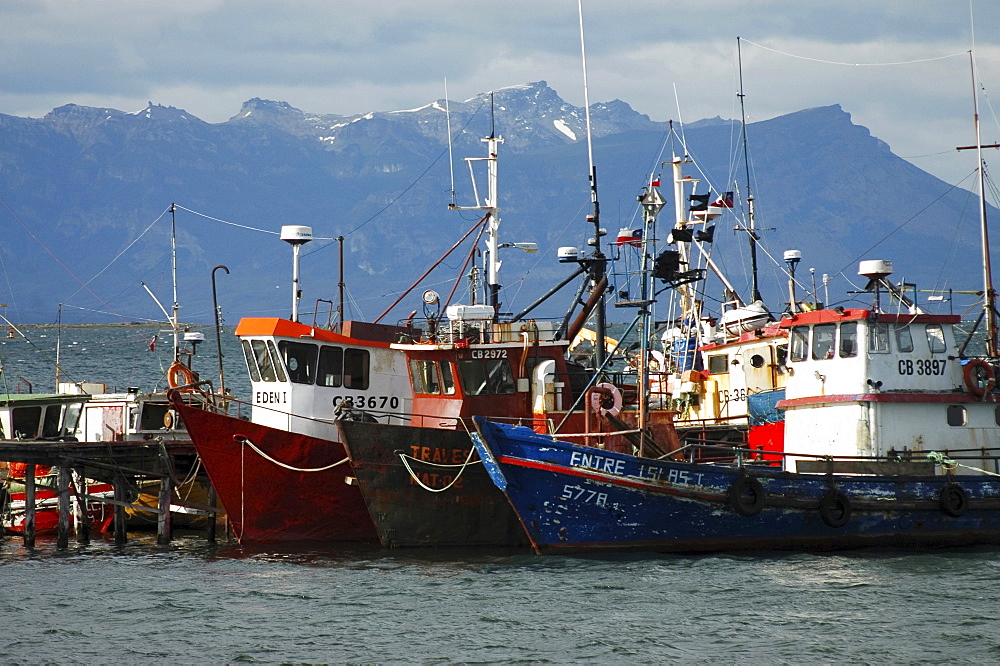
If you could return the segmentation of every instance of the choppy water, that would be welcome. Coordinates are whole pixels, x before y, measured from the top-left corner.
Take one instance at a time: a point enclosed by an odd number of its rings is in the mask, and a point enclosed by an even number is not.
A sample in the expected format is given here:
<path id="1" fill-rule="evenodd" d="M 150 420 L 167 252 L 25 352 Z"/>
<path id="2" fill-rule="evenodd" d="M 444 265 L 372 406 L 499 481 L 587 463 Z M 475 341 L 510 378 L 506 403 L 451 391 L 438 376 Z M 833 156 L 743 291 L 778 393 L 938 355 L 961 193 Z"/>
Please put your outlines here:
<path id="1" fill-rule="evenodd" d="M 1000 601 L 1000 550 L 967 550 L 916 554 L 872 552 L 832 555 L 782 554 L 746 556 L 637 556 L 606 558 L 538 557 L 525 552 L 393 551 L 354 547 L 322 551 L 251 550 L 235 546 L 210 547 L 193 535 L 158 548 L 150 537 L 134 540 L 120 550 L 104 542 L 59 553 L 49 541 L 28 552 L 11 537 L 0 547 L 0 588 L 4 603 L 0 658 L 9 663 L 234 663 L 668 663 L 943 663 L 1000 661 Z"/>
<path id="2" fill-rule="evenodd" d="M 375 547 L 340 547 L 323 550 L 251 549 L 232 544 L 208 545 L 200 534 L 185 535 L 160 548 L 150 534 L 134 534 L 122 549 L 102 539 L 58 553 L 53 541 L 41 539 L 32 551 L 10 536 L 0 543 L 0 662 L 7 663 L 578 663 L 1000 663 L 1000 548 L 917 553 L 868 551 L 839 554 L 778 554 L 698 556 L 538 557 L 527 552 L 449 551 L 385 551 Z M 147 350 L 153 329 L 73 329 L 63 333 L 63 368 L 75 379 L 151 389 L 163 384 L 165 338 L 155 353 Z M 0 341 L 0 353 L 8 383 L 34 376 L 36 390 L 51 390 L 55 332 L 50 328 L 44 339 Z M 225 346 L 227 382 L 241 395 L 247 385 L 237 345 L 229 335 Z M 195 365 L 208 377 L 217 367 L 213 335 L 209 330 Z"/>

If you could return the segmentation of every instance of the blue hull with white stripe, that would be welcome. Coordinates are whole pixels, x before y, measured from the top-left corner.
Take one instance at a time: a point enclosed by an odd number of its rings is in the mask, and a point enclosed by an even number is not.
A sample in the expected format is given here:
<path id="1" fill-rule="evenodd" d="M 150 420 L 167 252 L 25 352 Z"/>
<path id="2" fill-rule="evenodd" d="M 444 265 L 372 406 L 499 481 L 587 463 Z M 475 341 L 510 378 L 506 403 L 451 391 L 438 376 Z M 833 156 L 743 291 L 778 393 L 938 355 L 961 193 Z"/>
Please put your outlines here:
<path id="1" fill-rule="evenodd" d="M 988 475 L 958 475 L 909 473 L 910 468 L 884 463 L 885 474 L 834 474 L 789 472 L 764 464 L 728 464 L 648 459 L 560 441 L 527 428 L 494 423 L 477 417 L 476 447 L 494 483 L 505 493 L 538 553 L 648 550 L 678 552 L 778 549 L 787 550 L 832 550 L 875 546 L 928 548 L 1000 543 L 1000 478 Z"/>

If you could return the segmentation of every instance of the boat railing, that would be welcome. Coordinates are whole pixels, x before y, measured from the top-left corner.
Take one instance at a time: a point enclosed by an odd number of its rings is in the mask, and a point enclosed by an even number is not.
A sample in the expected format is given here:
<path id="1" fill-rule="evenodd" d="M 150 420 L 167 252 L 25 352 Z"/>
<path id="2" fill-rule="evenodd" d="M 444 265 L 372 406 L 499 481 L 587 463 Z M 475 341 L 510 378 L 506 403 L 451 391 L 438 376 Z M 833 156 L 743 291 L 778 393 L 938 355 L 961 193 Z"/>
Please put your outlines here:
<path id="1" fill-rule="evenodd" d="M 486 344 L 523 343 L 526 337 L 529 343 L 545 342 L 554 339 L 557 328 L 557 322 L 544 320 L 529 320 L 513 322 L 494 322 L 491 315 L 480 317 L 466 317 L 453 320 L 438 317 L 430 318 L 408 318 L 397 322 L 399 326 L 411 329 L 416 327 L 423 331 L 423 340 L 439 344 Z"/>
<path id="2" fill-rule="evenodd" d="M 932 475 L 939 468 L 943 474 L 970 473 L 1000 476 L 1000 447 L 934 451 L 909 451 L 880 456 L 823 455 L 785 451 L 775 452 L 740 446 L 708 443 L 688 443 L 659 458 L 698 464 L 723 464 L 739 467 L 767 467 L 800 473 L 839 475 Z"/>

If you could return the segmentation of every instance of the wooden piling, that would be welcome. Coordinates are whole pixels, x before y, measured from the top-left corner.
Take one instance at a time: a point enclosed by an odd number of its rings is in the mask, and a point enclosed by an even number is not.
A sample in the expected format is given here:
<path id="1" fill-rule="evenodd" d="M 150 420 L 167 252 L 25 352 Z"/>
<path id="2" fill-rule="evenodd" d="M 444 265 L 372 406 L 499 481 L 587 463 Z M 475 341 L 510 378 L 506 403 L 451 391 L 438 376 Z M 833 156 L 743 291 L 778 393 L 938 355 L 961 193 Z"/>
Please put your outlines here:
<path id="1" fill-rule="evenodd" d="M 207 539 L 209 543 L 216 543 L 216 533 L 218 517 L 218 513 L 212 512 L 208 520 Z M 217 507 L 217 494 L 213 483 L 209 482 L 208 497 L 208 505 L 213 509 Z"/>
<path id="2" fill-rule="evenodd" d="M 57 483 L 58 515 L 57 538 L 57 550 L 64 550 L 68 548 L 70 525 L 70 511 L 69 490 L 70 470 L 64 466 L 60 466 L 57 470 Z"/>
<path id="3" fill-rule="evenodd" d="M 157 520 L 157 543 L 161 545 L 169 544 L 172 537 L 171 513 L 170 509 L 172 494 L 172 478 L 168 475 L 163 475 L 160 480 L 160 487 L 158 501 L 158 506 L 159 512 Z"/>
<path id="4" fill-rule="evenodd" d="M 113 484 L 114 492 L 114 528 L 115 544 L 119 546 L 123 545 L 127 542 L 126 515 L 125 506 L 127 497 L 126 488 L 126 478 L 122 475 L 117 475 Z"/>
<path id="5" fill-rule="evenodd" d="M 24 546 L 28 548 L 34 548 L 35 544 L 35 476 L 36 464 L 27 464 L 25 474 L 25 496 L 24 519 L 24 530 L 23 534 Z"/>
<path id="6" fill-rule="evenodd" d="M 73 468 L 72 473 L 73 482 L 76 492 L 72 498 L 73 517 L 77 542 L 81 544 L 90 544 L 90 522 L 89 507 L 86 495 L 89 489 L 87 480 L 81 469 Z"/>

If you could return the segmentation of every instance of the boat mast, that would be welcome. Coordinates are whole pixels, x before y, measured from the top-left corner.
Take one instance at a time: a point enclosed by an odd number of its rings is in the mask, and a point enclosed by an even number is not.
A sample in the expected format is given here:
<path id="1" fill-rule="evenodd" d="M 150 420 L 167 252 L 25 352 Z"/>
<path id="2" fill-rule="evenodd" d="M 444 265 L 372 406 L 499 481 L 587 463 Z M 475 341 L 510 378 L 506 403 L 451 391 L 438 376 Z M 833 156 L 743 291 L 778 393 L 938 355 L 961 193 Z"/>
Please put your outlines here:
<path id="1" fill-rule="evenodd" d="M 594 222 L 594 235 L 588 243 L 595 248 L 588 263 L 589 275 L 593 291 L 604 291 L 607 287 L 606 265 L 607 260 L 601 249 L 600 240 L 604 233 L 600 226 L 600 222 L 596 167 L 594 163 L 589 96 L 587 73 L 582 0 L 578 0 L 578 7 L 583 75 L 587 143 L 588 149 L 590 190 L 593 209 L 587 220 Z M 606 354 L 605 341 L 605 303 L 603 293 L 600 293 L 595 309 L 595 347 L 594 362 L 596 368 L 601 368 L 604 364 Z"/>
<path id="2" fill-rule="evenodd" d="M 990 255 L 985 192 L 985 179 L 980 132 L 980 124 L 978 108 L 978 96 L 976 88 L 976 78 L 974 58 L 971 50 L 969 51 L 972 77 L 977 160 L 979 181 L 980 209 L 984 279 L 984 308 L 986 321 L 987 341 L 987 356 L 996 357 L 998 353 L 997 328 L 995 313 L 995 292 L 992 281 L 991 260 Z"/>
<path id="3" fill-rule="evenodd" d="M 61 333 L 61 323 L 63 303 L 59 303 L 58 306 L 57 329 L 57 339 L 55 365 L 55 392 L 59 392 L 60 375 Z"/>
<path id="4" fill-rule="evenodd" d="M 490 135 L 481 141 L 487 143 L 488 151 L 487 158 L 464 158 L 469 167 L 476 206 L 460 206 L 450 202 L 448 208 L 454 210 L 484 210 L 488 219 L 486 231 L 487 259 L 487 278 L 488 304 L 494 308 L 494 321 L 499 321 L 499 294 L 501 286 L 499 282 L 499 274 L 502 263 L 499 257 L 499 230 L 500 222 L 498 202 L 498 145 L 504 141 L 502 137 L 496 136 L 492 110 L 493 93 L 491 91 L 491 128 Z M 484 201 L 480 202 L 473 164 L 479 161 L 487 161 L 487 193 Z"/>
<path id="5" fill-rule="evenodd" d="M 652 331 L 651 325 L 651 307 L 655 301 L 652 282 L 653 260 L 656 240 L 655 233 L 657 216 L 666 203 L 658 188 L 659 180 L 651 176 L 644 193 L 638 198 L 643 210 L 644 229 L 641 244 L 641 294 L 638 327 L 638 336 L 640 344 L 640 352 L 638 372 L 639 401 L 638 426 L 640 436 L 638 451 L 639 456 L 645 455 L 645 446 L 649 401 L 649 338 Z"/>
<path id="6" fill-rule="evenodd" d="M 737 96 L 740 100 L 741 114 L 741 130 L 743 142 L 744 161 L 746 174 L 746 185 L 748 209 L 748 232 L 750 248 L 751 270 L 751 302 L 762 301 L 758 283 L 757 248 L 758 237 L 755 231 L 755 218 L 754 199 L 751 191 L 748 152 L 748 143 L 746 131 L 747 127 L 744 100 L 745 96 L 743 86 L 741 48 L 740 37 L 737 37 L 739 81 L 739 92 Z"/>
<path id="7" fill-rule="evenodd" d="M 177 287 L 177 264 L 176 241 L 176 205 L 172 202 L 170 207 L 171 217 L 171 256 L 172 276 L 173 304 L 171 321 L 173 332 L 173 361 L 179 361 L 180 352 L 179 333 L 179 305 Z"/>

